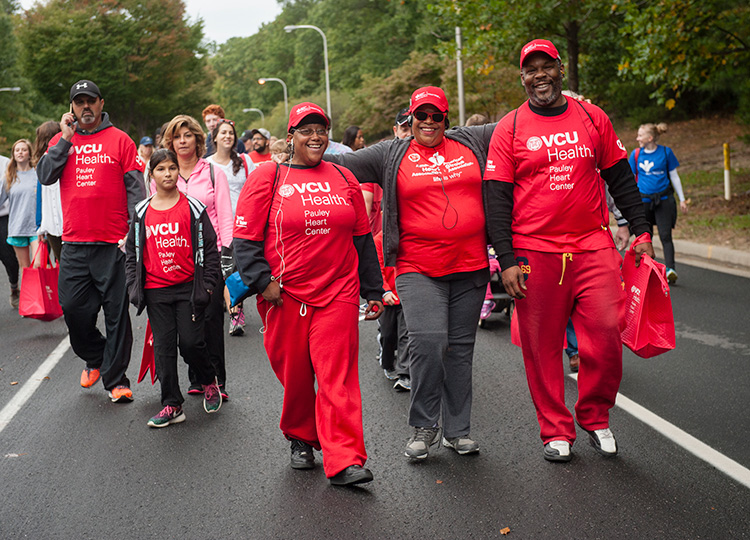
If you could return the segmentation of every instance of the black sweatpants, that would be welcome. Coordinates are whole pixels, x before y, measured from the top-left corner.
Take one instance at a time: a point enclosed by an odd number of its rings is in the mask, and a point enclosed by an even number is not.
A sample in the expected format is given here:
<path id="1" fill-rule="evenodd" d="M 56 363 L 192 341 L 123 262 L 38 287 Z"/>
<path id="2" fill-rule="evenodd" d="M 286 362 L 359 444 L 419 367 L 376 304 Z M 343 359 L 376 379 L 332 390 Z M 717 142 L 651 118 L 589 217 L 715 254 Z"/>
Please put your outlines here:
<path id="1" fill-rule="evenodd" d="M 198 384 L 209 384 L 214 381 L 215 371 L 208 358 L 206 344 L 204 337 L 204 311 L 198 310 L 193 321 L 193 312 L 190 300 L 192 289 L 192 282 L 168 287 L 144 290 L 148 315 L 154 339 L 154 353 L 156 370 L 161 386 L 161 405 L 179 406 L 185 401 L 180 390 L 177 363 L 178 342 L 180 354 L 196 375 Z"/>
<path id="2" fill-rule="evenodd" d="M 211 364 L 215 370 L 219 385 L 224 386 L 226 381 L 225 353 L 224 334 L 224 304 L 222 291 L 225 283 L 221 280 L 211 296 L 211 301 L 205 312 L 205 332 L 204 332 L 207 351 Z M 189 378 L 191 385 L 201 384 L 198 374 L 191 368 L 189 368 Z"/>
<path id="3" fill-rule="evenodd" d="M 382 347 L 381 365 L 383 369 L 389 370 L 395 370 L 399 376 L 409 377 L 408 330 L 407 332 L 402 306 L 400 305 L 388 305 L 384 306 L 384 311 L 378 320 L 380 328 Z"/>
<path id="4" fill-rule="evenodd" d="M 0 259 L 6 270 L 10 286 L 16 288 L 18 287 L 19 273 L 19 265 L 13 247 L 7 243 L 8 228 L 9 216 L 0 216 Z"/>
<path id="5" fill-rule="evenodd" d="M 67 326 L 73 352 L 86 362 L 87 367 L 100 370 L 102 382 L 107 391 L 119 385 L 130 386 L 126 373 L 130 360 L 133 341 L 126 284 L 125 265 L 125 254 L 114 244 L 88 244 L 64 243 L 62 248 L 59 278 L 59 299 Z M 99 309 L 103 309 L 106 332 L 106 339 L 96 326 Z"/>

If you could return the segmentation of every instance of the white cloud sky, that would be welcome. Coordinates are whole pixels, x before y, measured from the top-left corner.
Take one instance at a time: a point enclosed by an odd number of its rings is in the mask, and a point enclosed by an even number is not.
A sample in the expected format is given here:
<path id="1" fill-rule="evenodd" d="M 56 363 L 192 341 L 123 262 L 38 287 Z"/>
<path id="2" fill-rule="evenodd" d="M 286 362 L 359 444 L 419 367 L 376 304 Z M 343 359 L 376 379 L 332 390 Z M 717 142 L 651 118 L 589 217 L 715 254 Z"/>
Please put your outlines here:
<path id="1" fill-rule="evenodd" d="M 200 17 L 204 22 L 204 33 L 206 38 L 220 44 L 232 37 L 245 37 L 256 33 L 261 25 L 271 21 L 282 11 L 276 0 L 184 0 L 188 15 L 193 21 Z M 20 4 L 23 9 L 28 9 L 38 0 L 21 0 Z"/>

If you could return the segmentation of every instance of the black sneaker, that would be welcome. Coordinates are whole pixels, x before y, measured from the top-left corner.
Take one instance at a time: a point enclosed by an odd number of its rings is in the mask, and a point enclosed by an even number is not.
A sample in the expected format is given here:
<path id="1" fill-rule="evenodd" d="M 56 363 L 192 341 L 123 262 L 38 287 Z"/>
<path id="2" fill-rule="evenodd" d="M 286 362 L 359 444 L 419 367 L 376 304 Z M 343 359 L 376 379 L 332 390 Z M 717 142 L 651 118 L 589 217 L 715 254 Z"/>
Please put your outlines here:
<path id="1" fill-rule="evenodd" d="M 196 383 L 190 385 L 187 391 L 188 396 L 189 395 L 203 395 L 203 386 L 200 384 Z"/>
<path id="2" fill-rule="evenodd" d="M 369 482 L 373 480 L 373 475 L 369 469 L 356 465 L 351 465 L 329 479 L 331 485 L 342 486 L 350 486 Z"/>
<path id="3" fill-rule="evenodd" d="M 409 376 L 400 376 L 394 384 L 393 388 L 398 391 L 411 391 L 411 382 Z"/>
<path id="4" fill-rule="evenodd" d="M 292 439 L 291 442 L 291 467 L 294 469 L 310 469 L 314 468 L 314 460 L 313 447 L 310 445 L 300 440 Z"/>

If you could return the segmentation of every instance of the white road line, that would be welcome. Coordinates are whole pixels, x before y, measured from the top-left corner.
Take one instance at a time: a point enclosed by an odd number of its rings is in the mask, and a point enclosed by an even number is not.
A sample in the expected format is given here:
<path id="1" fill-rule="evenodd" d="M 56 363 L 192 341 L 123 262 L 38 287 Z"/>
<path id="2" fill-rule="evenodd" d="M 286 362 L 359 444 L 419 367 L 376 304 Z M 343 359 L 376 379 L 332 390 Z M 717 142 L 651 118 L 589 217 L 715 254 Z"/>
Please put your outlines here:
<path id="1" fill-rule="evenodd" d="M 700 459 L 719 470 L 746 487 L 750 489 L 750 470 L 707 445 L 696 438 L 618 392 L 616 399 L 616 405 Z M 577 381 L 577 374 L 568 375 Z"/>
<path id="2" fill-rule="evenodd" d="M 38 368 L 28 381 L 23 385 L 15 396 L 0 411 L 0 434 L 4 429 L 23 406 L 26 403 L 70 347 L 69 338 L 66 336 Z"/>

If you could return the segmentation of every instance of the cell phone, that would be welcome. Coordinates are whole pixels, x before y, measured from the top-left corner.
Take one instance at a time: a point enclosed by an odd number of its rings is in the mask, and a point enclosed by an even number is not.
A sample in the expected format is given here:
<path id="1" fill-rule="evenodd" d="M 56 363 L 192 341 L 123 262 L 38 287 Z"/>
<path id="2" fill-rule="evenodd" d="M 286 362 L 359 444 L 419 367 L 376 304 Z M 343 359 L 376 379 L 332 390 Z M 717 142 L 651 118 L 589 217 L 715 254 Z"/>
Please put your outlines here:
<path id="1" fill-rule="evenodd" d="M 69 112 L 73 115 L 76 120 L 74 122 L 70 123 L 67 124 L 71 127 L 73 127 L 77 122 L 77 117 L 76 117 L 72 107 L 72 101 L 69 108 Z"/>

